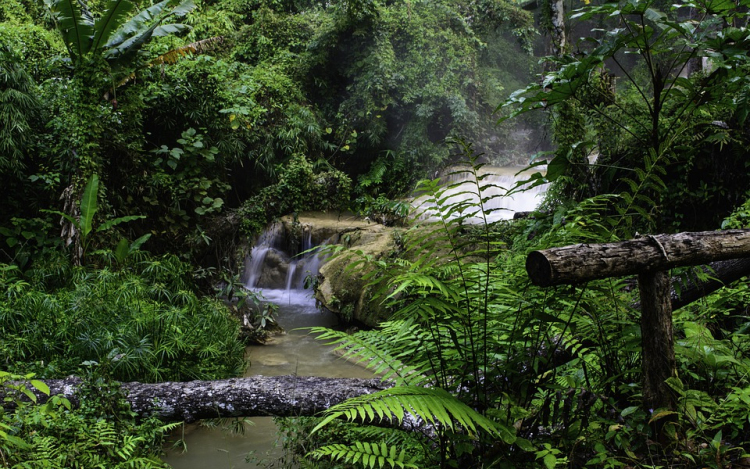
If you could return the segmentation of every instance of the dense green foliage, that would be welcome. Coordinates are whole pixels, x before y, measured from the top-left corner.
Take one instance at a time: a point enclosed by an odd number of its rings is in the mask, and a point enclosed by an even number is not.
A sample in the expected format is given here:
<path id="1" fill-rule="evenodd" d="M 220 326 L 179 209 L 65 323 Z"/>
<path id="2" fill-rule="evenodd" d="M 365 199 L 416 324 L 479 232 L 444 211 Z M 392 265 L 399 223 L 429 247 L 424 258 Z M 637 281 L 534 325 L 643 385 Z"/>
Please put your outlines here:
<path id="1" fill-rule="evenodd" d="M 45 406 L 23 404 L 0 419 L 0 462 L 10 467 L 160 467 L 154 456 L 166 427 L 133 419 L 110 379 L 151 381 L 219 378 L 238 375 L 244 364 L 238 324 L 224 303 L 237 295 L 242 237 L 256 235 L 274 218 L 307 210 L 354 211 L 384 224 L 404 224 L 409 206 L 400 200 L 422 177 L 468 156 L 475 198 L 449 204 L 437 179 L 421 183 L 426 217 L 400 235 L 398 257 L 354 259 L 371 265 L 370 281 L 394 315 L 378 329 L 351 334 L 319 330 L 349 355 L 395 381 L 398 387 L 331 408 L 322 419 L 287 425 L 302 465 L 379 467 L 537 467 L 730 466 L 750 451 L 747 419 L 750 397 L 746 284 L 735 286 L 674 313 L 679 377 L 669 381 L 679 406 L 667 411 L 641 408 L 640 328 L 628 279 L 614 279 L 550 291 L 530 287 L 523 265 L 527 251 L 581 242 L 613 241 L 643 233 L 747 226 L 748 217 L 748 35 L 746 1 L 685 2 L 672 7 L 651 1 L 587 2 L 571 19 L 601 28 L 548 62 L 549 72 L 537 83 L 513 94 L 500 110 L 522 121 L 515 129 L 492 112 L 511 90 L 530 82 L 534 68 L 532 15 L 511 2 L 442 0 L 221 0 L 153 2 L 114 0 L 4 0 L 0 6 L 0 268 L 0 350 L 5 370 L 47 378 L 74 373 L 88 375 L 88 401 L 75 413 L 58 397 Z M 541 126 L 548 116 L 556 146 L 545 170 L 530 177 L 530 184 L 552 183 L 542 209 L 531 219 L 495 223 L 486 205 L 494 195 L 473 151 L 498 164 L 526 160 L 525 149 L 512 143 L 530 126 Z M 454 154 L 443 143 L 455 136 L 475 143 Z M 424 420 L 419 431 L 406 431 L 410 414 Z M 667 421 L 656 435 L 653 423 Z"/>
<path id="2" fill-rule="evenodd" d="M 447 136 L 469 136 L 482 148 L 500 149 L 508 137 L 495 127 L 492 113 L 497 100 L 529 79 L 534 63 L 528 56 L 515 74 L 506 65 L 529 49 L 533 33 L 530 14 L 502 1 L 485 1 L 467 6 L 453 0 L 434 2 L 330 2 L 224 1 L 193 5 L 189 2 L 161 2 L 149 8 L 131 1 L 78 3 L 65 0 L 49 0 L 50 11 L 8 3 L 0 36 L 13 52 L 0 56 L 8 96 L 2 111 L 14 125 L 2 130 L 0 164 L 7 173 L 2 213 L 6 230 L 11 219 L 53 221 L 49 216 L 39 216 L 38 209 L 56 209 L 74 216 L 73 205 L 92 173 L 100 175 L 102 203 L 113 215 L 146 215 L 146 219 L 128 226 L 132 238 L 153 232 L 150 248 L 162 252 L 181 248 L 200 260 L 207 249 L 194 239 L 227 238 L 227 233 L 212 231 L 212 220 L 244 205 L 244 212 L 253 212 L 250 233 L 255 233 L 269 220 L 295 210 L 356 208 L 368 212 L 374 200 L 381 205 L 411 190 L 416 180 L 450 158 L 441 141 Z M 282 168 L 302 157 L 317 179 L 330 181 L 327 189 L 318 190 L 309 197 L 285 201 L 274 200 L 290 179 Z M 345 181 L 348 177 L 357 203 L 352 205 Z M 213 262 L 232 256 L 223 251 Z M 55 25 L 61 34 L 57 38 L 49 29 Z"/>
<path id="3" fill-rule="evenodd" d="M 533 109 L 551 109 L 558 146 L 548 168 L 547 179 L 556 181 L 560 197 L 553 204 L 558 205 L 602 194 L 618 194 L 620 198 L 612 209 L 620 214 L 614 236 L 628 237 L 638 230 L 642 232 L 715 229 L 737 204 L 745 201 L 749 176 L 743 156 L 750 145 L 746 128 L 748 79 L 747 35 L 744 14 L 728 3 L 683 2 L 663 11 L 654 1 L 603 4 L 582 9 L 572 16 L 579 20 L 599 21 L 611 28 L 575 45 L 575 52 L 553 59 L 558 70 L 545 76 L 543 82 L 516 92 L 506 104 L 513 115 Z"/>
<path id="4" fill-rule="evenodd" d="M 11 266 L 4 266 L 2 280 L 6 297 L 0 308 L 2 338 L 0 342 L 5 365 L 17 370 L 32 371 L 43 377 L 65 376 L 76 372 L 85 360 L 109 364 L 111 376 L 117 380 L 154 382 L 168 380 L 211 379 L 233 376 L 243 370 L 243 346 L 237 340 L 240 327 L 218 300 L 197 296 L 189 267 L 172 255 L 154 258 L 142 253 L 134 253 L 124 265 L 119 265 L 113 255 L 105 261 L 112 265 L 95 270 L 72 266 L 62 255 L 50 256 L 46 264 L 36 266 L 24 275 Z"/>
<path id="5" fill-rule="evenodd" d="M 351 334 L 321 329 L 321 338 L 337 343 L 342 353 L 394 381 L 398 387 L 332 407 L 323 421 L 302 423 L 305 432 L 314 427 L 313 435 L 299 444 L 312 460 L 331 460 L 357 467 L 377 467 L 382 456 L 390 467 L 611 467 L 724 467 L 744 457 L 750 444 L 747 424 L 750 354 L 747 344 L 748 319 L 745 313 L 746 284 L 741 284 L 674 313 L 679 378 L 669 380 L 678 402 L 676 410 L 641 408 L 641 333 L 635 296 L 626 279 L 611 279 L 545 290 L 530 286 L 524 264 L 527 250 L 608 240 L 615 216 L 602 216 L 611 201 L 606 197 L 592 197 L 565 212 L 565 220 L 530 240 L 528 235 L 538 224 L 534 221 L 487 223 L 469 227 L 462 223 L 470 217 L 490 215 L 480 204 L 492 198 L 444 205 L 444 190 L 433 181 L 424 186 L 433 220 L 404 234 L 405 257 L 413 260 L 353 257 L 376 267 L 372 275 L 373 286 L 388 283 L 379 295 L 394 311 L 392 320 L 375 330 Z M 422 431 L 414 432 L 383 421 L 401 423 L 407 414 L 423 417 Z M 664 433 L 654 434 L 654 423 L 662 419 L 672 419 Z M 487 186 L 480 175 L 471 193 Z M 293 436 L 299 430 L 288 424 Z"/>
<path id="6" fill-rule="evenodd" d="M 7 0 L 0 5 L 0 227 L 0 332 L 3 369 L 45 378 L 88 373 L 94 362 L 101 372 L 85 407 L 74 413 L 59 398 L 45 407 L 23 405 L 14 413 L 3 414 L 0 450 L 3 465 L 30 467 L 159 467 L 153 455 L 164 429 L 149 421 L 135 424 L 108 380 L 150 381 L 223 378 L 239 374 L 244 365 L 238 325 L 223 302 L 245 294 L 238 290 L 241 237 L 259 233 L 275 217 L 305 210 L 360 210 L 363 214 L 403 221 L 407 205 L 393 200 L 409 192 L 417 179 L 450 159 L 441 141 L 449 135 L 468 135 L 486 148 L 497 147 L 506 136 L 494 128 L 492 112 L 499 98 L 530 78 L 532 59 L 517 74 L 501 68 L 514 54 L 529 51 L 533 32 L 531 14 L 501 0 L 465 4 L 455 0 L 396 2 L 374 0 L 325 2 L 249 0 L 143 2 L 138 0 Z"/>
<path id="7" fill-rule="evenodd" d="M 541 211 L 532 219 L 505 224 L 488 222 L 486 204 L 494 193 L 471 161 L 477 186 L 463 191 L 477 195 L 467 201 L 449 203 L 437 181 L 424 183 L 431 220 L 406 232 L 404 259 L 359 258 L 375 267 L 372 286 L 386 284 L 379 297 L 393 308 L 393 319 L 376 330 L 351 335 L 327 330 L 322 337 L 336 342 L 344 354 L 397 382 L 393 390 L 331 408 L 318 427 L 329 431 L 312 435 L 306 458 L 356 466 L 427 467 L 728 467 L 745 459 L 750 445 L 747 430 L 749 376 L 745 282 L 674 312 L 677 374 L 666 383 L 675 395 L 676 408 L 648 409 L 642 405 L 641 332 L 636 302 L 628 279 L 611 279 L 548 291 L 530 287 L 524 266 L 525 254 L 532 249 L 625 239 L 644 232 L 747 226 L 747 165 L 741 154 L 747 151 L 747 48 L 750 43 L 744 11 L 729 2 L 685 3 L 664 14 L 651 2 L 630 1 L 587 6 L 575 14 L 577 18 L 597 21 L 610 28 L 581 43 L 570 56 L 552 58 L 557 67 L 542 82 L 515 93 L 507 103 L 513 115 L 540 108 L 552 115 L 557 146 L 545 173 L 532 175 L 531 184 L 553 182 Z M 423 417 L 429 408 L 422 431 L 405 435 L 399 427 L 407 414 Z M 688 76 L 681 75 L 691 61 L 710 58 L 709 66 Z M 439 404 L 434 393 L 413 391 L 414 385 L 447 390 Z M 472 420 L 458 414 L 461 402 L 481 414 Z M 677 272 L 672 275 L 708 277 L 704 271 Z M 472 227 L 465 222 L 478 216 L 483 221 Z M 692 8 L 689 20 L 681 8 Z M 480 425 L 488 417 L 494 427 Z"/>
<path id="8" fill-rule="evenodd" d="M 97 368 L 95 364 L 91 364 L 81 388 L 81 407 L 74 410 L 67 399 L 52 395 L 45 405 L 35 405 L 36 397 L 23 385 L 15 384 L 11 381 L 29 377 L 0 372 L 0 385 L 17 407 L 14 413 L 0 413 L 0 461 L 3 467 L 24 468 L 103 467 L 114 468 L 161 468 L 165 466 L 158 458 L 164 439 L 164 435 L 179 424 L 164 425 L 156 419 L 150 418 L 137 421 L 131 412 L 117 384 L 111 384 L 104 368 Z M 31 386 L 48 395 L 50 390 L 40 381 L 31 381 Z M 22 400 L 22 396 L 32 398 L 31 402 Z"/>

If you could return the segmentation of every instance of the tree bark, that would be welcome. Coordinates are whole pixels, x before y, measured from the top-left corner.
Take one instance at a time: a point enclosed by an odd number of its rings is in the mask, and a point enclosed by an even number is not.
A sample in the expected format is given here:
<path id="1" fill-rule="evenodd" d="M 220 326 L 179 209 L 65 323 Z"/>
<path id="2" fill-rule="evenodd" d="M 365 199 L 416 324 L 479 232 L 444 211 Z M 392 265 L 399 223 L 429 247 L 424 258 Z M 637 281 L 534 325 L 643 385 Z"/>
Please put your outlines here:
<path id="1" fill-rule="evenodd" d="M 132 383 L 122 383 L 122 387 L 134 412 L 143 417 L 152 415 L 164 421 L 185 421 L 190 422 L 200 419 L 226 417 L 291 416 L 311 416 L 349 398 L 372 393 L 393 386 L 376 379 L 333 378 L 284 376 L 268 377 L 264 376 L 211 381 L 169 382 L 154 384 Z M 50 387 L 50 395 L 64 395 L 76 408 L 79 403 L 77 391 L 82 382 L 80 378 L 72 377 L 60 380 L 41 380 Z M 40 403 L 46 402 L 48 396 L 26 386 L 34 391 Z M 12 402 L 4 402 L 5 408 L 12 408 Z"/>
<path id="2" fill-rule="evenodd" d="M 591 280 L 667 270 L 674 267 L 705 264 L 716 261 L 750 257 L 750 230 L 727 230 L 725 231 L 681 233 L 673 235 L 644 236 L 631 240 L 614 243 L 594 244 L 582 244 L 531 252 L 527 258 L 526 267 L 533 284 L 540 286 L 581 283 Z"/>
<path id="3" fill-rule="evenodd" d="M 551 31 L 552 52 L 554 56 L 560 57 L 566 52 L 567 44 L 565 21 L 564 0 L 551 0 L 549 4 L 550 12 Z"/>
<path id="4" fill-rule="evenodd" d="M 668 378 L 676 376 L 676 363 L 674 349 L 674 339 L 670 298 L 671 283 L 669 276 L 666 272 L 641 273 L 638 277 L 638 283 L 641 301 L 642 364 L 643 378 L 643 405 L 646 411 L 652 411 L 659 408 L 674 409 L 674 400 L 669 387 L 665 382 Z"/>

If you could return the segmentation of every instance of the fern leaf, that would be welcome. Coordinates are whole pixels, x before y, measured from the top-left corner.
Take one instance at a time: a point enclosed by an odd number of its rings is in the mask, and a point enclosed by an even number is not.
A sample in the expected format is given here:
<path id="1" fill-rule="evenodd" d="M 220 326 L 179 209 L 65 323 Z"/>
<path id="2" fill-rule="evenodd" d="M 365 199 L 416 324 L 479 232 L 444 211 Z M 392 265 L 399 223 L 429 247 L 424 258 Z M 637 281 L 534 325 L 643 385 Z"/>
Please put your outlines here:
<path id="1" fill-rule="evenodd" d="M 399 385 L 419 385 L 426 381 L 425 375 L 426 371 L 406 364 L 396 356 L 405 349 L 397 347 L 401 339 L 389 339 L 375 331 L 361 331 L 352 335 L 347 334 L 341 331 L 335 331 L 324 328 L 310 328 L 312 334 L 320 334 L 317 339 L 324 340 L 329 340 L 328 344 L 337 346 L 335 350 L 343 352 L 342 358 L 353 360 L 372 370 L 384 380 L 393 380 Z M 406 335 L 409 331 L 403 329 L 402 334 Z M 389 348 L 394 353 L 386 353 Z M 408 342 L 416 342 L 412 340 Z"/>
<path id="2" fill-rule="evenodd" d="M 373 422 L 376 413 L 381 421 L 386 420 L 396 421 L 401 424 L 407 412 L 429 423 L 436 424 L 452 429 L 456 429 L 455 424 L 459 425 L 472 436 L 476 436 L 480 429 L 511 444 L 515 439 L 514 433 L 508 428 L 490 420 L 472 409 L 441 388 L 426 388 L 411 386 L 404 386 L 389 389 L 351 399 L 330 408 L 325 413 L 326 417 L 310 433 L 314 433 L 335 419 L 345 417 L 351 421 L 359 419 L 365 422 Z"/>
<path id="3" fill-rule="evenodd" d="M 330 458 L 333 461 L 342 461 L 347 464 L 358 465 L 371 469 L 376 467 L 376 464 L 381 468 L 387 464 L 392 468 L 398 468 L 402 469 L 411 468 L 417 468 L 412 459 L 407 462 L 405 452 L 403 449 L 397 455 L 398 449 L 394 446 L 388 447 L 384 442 L 379 444 L 375 443 L 367 443 L 357 442 L 353 445 L 334 444 L 322 447 L 308 454 L 310 456 L 319 460 L 326 457 Z"/>

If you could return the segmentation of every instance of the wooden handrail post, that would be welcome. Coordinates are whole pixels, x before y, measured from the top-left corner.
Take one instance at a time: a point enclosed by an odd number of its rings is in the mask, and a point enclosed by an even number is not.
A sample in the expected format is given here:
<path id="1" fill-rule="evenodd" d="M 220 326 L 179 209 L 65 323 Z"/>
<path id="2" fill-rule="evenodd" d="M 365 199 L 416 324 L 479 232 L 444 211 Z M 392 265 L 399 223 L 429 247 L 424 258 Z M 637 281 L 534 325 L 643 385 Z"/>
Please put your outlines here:
<path id="1" fill-rule="evenodd" d="M 750 229 L 739 230 L 731 230 L 640 236 L 631 240 L 612 243 L 574 245 L 531 252 L 526 259 L 527 272 L 533 284 L 542 287 L 565 284 L 580 284 L 591 280 L 632 275 L 638 275 L 641 304 L 642 360 L 643 382 L 643 407 L 647 412 L 660 408 L 675 409 L 675 398 L 666 380 L 677 375 L 673 335 L 670 279 L 667 271 L 675 267 L 700 265 L 723 260 L 750 258 Z"/>
<path id="2" fill-rule="evenodd" d="M 668 378 L 676 377 L 676 364 L 674 348 L 674 340 L 671 303 L 671 284 L 669 275 L 664 271 L 649 273 L 638 274 L 638 282 L 641 304 L 642 362 L 643 404 L 644 410 L 651 411 L 660 408 L 675 409 L 674 395 L 665 383 Z"/>

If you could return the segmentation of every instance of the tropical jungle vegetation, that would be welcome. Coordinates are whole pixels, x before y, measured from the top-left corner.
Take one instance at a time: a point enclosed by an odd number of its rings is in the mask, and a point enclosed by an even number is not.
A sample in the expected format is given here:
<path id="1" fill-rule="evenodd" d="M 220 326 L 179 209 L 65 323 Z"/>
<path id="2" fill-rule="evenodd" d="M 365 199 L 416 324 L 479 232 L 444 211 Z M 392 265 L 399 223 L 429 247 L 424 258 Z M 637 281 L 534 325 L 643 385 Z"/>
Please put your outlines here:
<path id="1" fill-rule="evenodd" d="M 639 313 L 630 279 L 611 279 L 549 290 L 532 287 L 523 268 L 527 252 L 548 247 L 629 239 L 637 234 L 746 227 L 750 216 L 748 152 L 749 38 L 747 0 L 664 1 L 648 0 L 518 3 L 502 0 L 44 0 L 4 0 L 0 5 L 0 277 L 4 293 L 0 308 L 0 383 L 10 404 L 0 415 L 0 464 L 6 467 L 164 467 L 158 456 L 164 434 L 174 427 L 132 415 L 118 388 L 117 380 L 155 381 L 224 378 L 238 375 L 245 366 L 238 324 L 226 304 L 246 295 L 237 287 L 247 241 L 277 217 L 310 209 L 403 216 L 404 201 L 418 183 L 426 215 L 399 231 L 396 251 L 376 259 L 344 251 L 354 266 L 367 266 L 377 301 L 386 303 L 393 316 L 378 328 L 354 333 L 315 330 L 351 356 L 395 382 L 396 388 L 334 406 L 320 418 L 284 422 L 286 442 L 300 467 L 740 467 L 750 461 L 750 362 L 747 282 L 740 281 L 673 313 L 678 374 L 668 382 L 678 404 L 673 410 L 642 407 Z M 488 207 L 491 186 L 481 167 L 485 164 L 527 164 L 539 170 L 509 192 L 551 182 L 543 205 L 527 219 L 497 221 Z M 82 407 L 75 409 L 60 396 L 35 406 L 28 387 L 45 391 L 44 379 L 74 375 L 84 378 Z M 460 162 L 475 182 L 465 202 L 447 201 L 438 171 Z M 686 268 L 672 276 L 707 278 L 712 272 Z M 406 431 L 404 422 L 417 417 L 417 431 Z M 569 13 L 562 29 L 554 12 Z"/>

